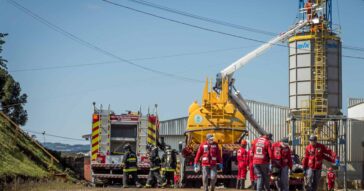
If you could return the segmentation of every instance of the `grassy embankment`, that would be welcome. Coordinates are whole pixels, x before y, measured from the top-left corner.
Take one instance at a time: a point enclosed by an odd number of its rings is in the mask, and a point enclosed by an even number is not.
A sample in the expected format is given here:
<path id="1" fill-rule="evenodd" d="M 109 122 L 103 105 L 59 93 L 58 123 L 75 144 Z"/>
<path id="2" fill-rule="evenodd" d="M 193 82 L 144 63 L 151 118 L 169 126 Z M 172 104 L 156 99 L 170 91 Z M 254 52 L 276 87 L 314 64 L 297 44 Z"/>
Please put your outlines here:
<path id="1" fill-rule="evenodd" d="M 36 181 L 48 179 L 52 178 L 54 174 L 61 173 L 62 169 L 60 165 L 55 162 L 41 147 L 34 142 L 34 140 L 19 130 L 5 118 L 0 115 L 0 189 L 9 184 L 13 182 L 24 182 L 28 180 L 32 181 Z"/>

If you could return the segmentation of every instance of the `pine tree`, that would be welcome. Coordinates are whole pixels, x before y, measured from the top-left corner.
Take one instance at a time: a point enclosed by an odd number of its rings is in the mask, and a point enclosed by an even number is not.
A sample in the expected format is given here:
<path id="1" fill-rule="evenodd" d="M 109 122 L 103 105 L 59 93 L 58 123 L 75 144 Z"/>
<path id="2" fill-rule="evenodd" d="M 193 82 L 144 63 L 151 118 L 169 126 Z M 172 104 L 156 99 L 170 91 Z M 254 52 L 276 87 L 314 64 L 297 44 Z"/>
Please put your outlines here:
<path id="1" fill-rule="evenodd" d="M 2 50 L 2 46 L 5 42 L 4 38 L 7 34 L 0 33 L 0 104 L 2 111 L 6 114 L 16 123 L 20 125 L 24 125 L 27 120 L 27 111 L 23 108 L 27 101 L 27 95 L 21 92 L 21 88 L 19 83 L 14 80 L 12 76 L 8 73 L 7 68 L 7 60 L 3 59 L 1 55 Z"/>

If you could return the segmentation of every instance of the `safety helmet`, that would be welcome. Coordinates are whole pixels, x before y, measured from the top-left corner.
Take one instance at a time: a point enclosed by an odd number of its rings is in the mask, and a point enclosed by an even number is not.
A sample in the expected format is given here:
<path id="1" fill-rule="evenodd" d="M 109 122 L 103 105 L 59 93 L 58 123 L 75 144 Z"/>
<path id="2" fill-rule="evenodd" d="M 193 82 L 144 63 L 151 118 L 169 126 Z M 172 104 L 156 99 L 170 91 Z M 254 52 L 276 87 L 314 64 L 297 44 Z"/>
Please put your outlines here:
<path id="1" fill-rule="evenodd" d="M 211 134 L 207 134 L 206 137 L 207 140 L 213 139 L 215 137 Z"/>
<path id="2" fill-rule="evenodd" d="M 171 149 L 171 146 L 169 145 L 165 145 L 165 149 L 167 150 Z"/>
<path id="3" fill-rule="evenodd" d="M 125 144 L 123 148 L 125 149 L 123 150 L 130 150 L 131 149 L 131 145 L 128 143 L 126 144 Z"/>
<path id="4" fill-rule="evenodd" d="M 152 145 L 151 144 L 147 144 L 146 147 L 146 149 L 150 151 L 151 149 L 152 151 Z"/>
<path id="5" fill-rule="evenodd" d="M 317 136 L 313 135 L 312 134 L 309 138 L 309 141 L 317 141 Z"/>
<path id="6" fill-rule="evenodd" d="M 245 139 L 241 140 L 241 143 L 239 144 L 243 145 L 247 145 L 247 141 Z"/>

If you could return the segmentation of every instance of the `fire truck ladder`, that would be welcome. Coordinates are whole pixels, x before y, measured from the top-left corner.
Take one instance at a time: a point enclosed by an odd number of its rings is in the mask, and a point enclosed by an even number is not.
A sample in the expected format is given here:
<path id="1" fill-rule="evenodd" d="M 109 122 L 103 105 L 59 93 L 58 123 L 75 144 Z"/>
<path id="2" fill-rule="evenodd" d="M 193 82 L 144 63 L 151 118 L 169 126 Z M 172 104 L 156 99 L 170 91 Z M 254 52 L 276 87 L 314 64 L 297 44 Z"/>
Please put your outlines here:
<path id="1" fill-rule="evenodd" d="M 99 137 L 100 135 L 99 144 L 99 153 L 103 155 L 107 155 L 110 154 L 110 109 L 106 110 L 101 110 L 100 117 L 101 122 L 100 125 L 100 132 Z"/>

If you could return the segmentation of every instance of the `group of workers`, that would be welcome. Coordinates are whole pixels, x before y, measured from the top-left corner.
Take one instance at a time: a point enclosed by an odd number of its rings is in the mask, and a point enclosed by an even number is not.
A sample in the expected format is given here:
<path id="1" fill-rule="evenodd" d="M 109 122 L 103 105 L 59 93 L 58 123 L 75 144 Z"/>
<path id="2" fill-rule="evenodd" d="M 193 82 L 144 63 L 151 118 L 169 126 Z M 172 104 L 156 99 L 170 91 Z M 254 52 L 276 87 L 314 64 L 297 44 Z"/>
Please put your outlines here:
<path id="1" fill-rule="evenodd" d="M 158 187 L 162 188 L 169 184 L 169 186 L 174 187 L 174 173 L 176 169 L 177 163 L 177 152 L 168 145 L 164 145 L 163 149 L 164 153 L 160 158 L 158 151 L 158 147 L 153 145 L 147 145 L 148 154 L 149 158 L 149 164 L 150 168 L 145 188 L 150 188 L 156 183 Z M 129 186 L 129 182 L 131 181 L 135 184 L 137 188 L 141 188 L 142 186 L 139 181 L 137 173 L 137 157 L 135 153 L 132 149 L 130 144 L 126 144 L 124 147 L 125 152 L 122 163 L 123 169 L 123 187 L 126 188 Z"/>
<path id="2" fill-rule="evenodd" d="M 238 168 L 237 181 L 236 189 L 245 189 L 245 184 L 246 176 L 249 168 L 251 184 L 253 188 L 259 191 L 264 190 L 270 190 L 270 175 L 276 175 L 277 177 L 275 184 L 278 190 L 285 191 L 289 191 L 289 174 L 292 169 L 293 164 L 292 159 L 292 152 L 289 146 L 289 141 L 287 137 L 282 138 L 279 142 L 272 143 L 272 134 L 266 134 L 252 141 L 250 150 L 247 150 L 247 140 L 241 140 L 241 146 L 236 152 L 236 160 Z M 209 186 L 211 191 L 214 191 L 217 178 L 217 170 L 223 168 L 222 152 L 212 134 L 207 134 L 207 140 L 200 145 L 194 160 L 194 169 L 196 173 L 200 171 L 200 163 L 202 167 L 202 175 L 204 191 L 208 191 Z M 317 191 L 321 176 L 322 164 L 324 160 L 334 163 L 336 158 L 336 154 L 326 146 L 317 142 L 317 138 L 314 134 L 309 137 L 310 144 L 306 148 L 304 158 L 302 164 L 307 181 L 305 186 L 307 191 Z M 335 175 L 331 166 L 327 175 L 328 183 L 328 189 L 332 190 L 334 185 Z M 210 177 L 210 186 L 207 183 Z"/>
<path id="3" fill-rule="evenodd" d="M 248 144 L 246 140 L 242 140 L 240 144 L 241 146 L 235 153 L 238 170 L 236 189 L 245 189 L 245 182 L 248 170 L 250 174 L 251 188 L 258 190 L 270 190 L 270 174 L 277 177 L 275 184 L 276 188 L 281 191 L 289 191 L 289 174 L 292 169 L 293 164 L 292 157 L 292 152 L 289 146 L 287 137 L 283 138 L 279 141 L 272 143 L 272 134 L 267 134 L 259 137 L 251 142 L 251 149 L 247 149 Z M 218 170 L 223 170 L 223 163 L 222 152 L 217 142 L 212 134 L 206 134 L 206 141 L 200 144 L 194 159 L 194 172 L 202 171 L 202 179 L 204 191 L 214 191 L 217 178 Z M 173 188 L 175 180 L 174 174 L 177 164 L 177 152 L 168 145 L 163 146 L 164 153 L 160 159 L 157 146 L 149 145 L 147 148 L 149 155 L 150 168 L 145 188 L 151 188 L 155 182 L 158 187 L 164 187 L 168 184 Z M 306 147 L 304 158 L 302 164 L 306 178 L 306 191 L 317 191 L 321 176 L 322 164 L 324 160 L 334 163 L 336 158 L 336 154 L 326 146 L 317 142 L 317 137 L 313 135 L 309 137 L 310 144 Z M 123 170 L 123 187 L 127 188 L 131 180 L 139 189 L 141 187 L 137 173 L 137 156 L 128 143 L 124 147 L 125 154 L 122 162 Z M 335 174 L 330 166 L 327 174 L 328 190 L 333 190 L 334 186 Z"/>

